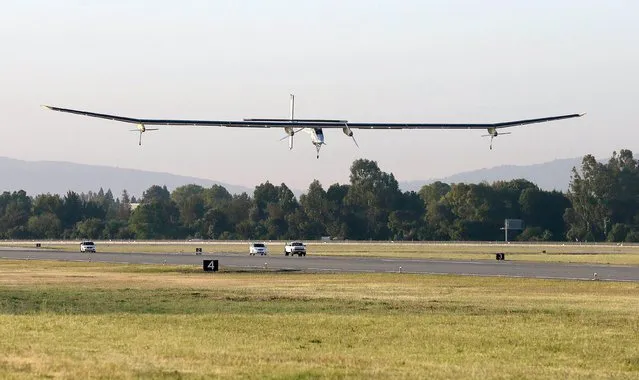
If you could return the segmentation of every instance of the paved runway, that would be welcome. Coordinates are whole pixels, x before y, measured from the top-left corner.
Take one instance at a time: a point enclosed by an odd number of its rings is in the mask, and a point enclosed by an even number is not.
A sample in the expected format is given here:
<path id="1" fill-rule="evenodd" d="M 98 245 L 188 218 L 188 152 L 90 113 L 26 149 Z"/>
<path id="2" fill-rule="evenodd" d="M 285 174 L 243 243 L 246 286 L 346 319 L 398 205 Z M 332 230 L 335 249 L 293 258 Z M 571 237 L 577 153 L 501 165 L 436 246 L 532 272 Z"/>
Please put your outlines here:
<path id="1" fill-rule="evenodd" d="M 282 255 L 252 256 L 245 254 L 207 254 L 199 256 L 192 254 L 134 253 L 84 253 L 12 248 L 0 248 L 0 259 L 24 259 L 103 262 L 112 263 L 192 265 L 202 265 L 202 259 L 218 259 L 221 267 L 236 268 L 267 268 L 273 270 L 294 270 L 320 272 L 398 273 L 445 274 L 538 278 L 555 279 L 592 280 L 595 272 L 599 280 L 616 281 L 639 281 L 639 266 L 618 266 L 594 264 L 576 264 L 542 263 L 515 261 L 496 261 L 486 260 L 464 261 L 421 259 L 401 259 L 315 256 L 297 257 L 287 257 Z"/>

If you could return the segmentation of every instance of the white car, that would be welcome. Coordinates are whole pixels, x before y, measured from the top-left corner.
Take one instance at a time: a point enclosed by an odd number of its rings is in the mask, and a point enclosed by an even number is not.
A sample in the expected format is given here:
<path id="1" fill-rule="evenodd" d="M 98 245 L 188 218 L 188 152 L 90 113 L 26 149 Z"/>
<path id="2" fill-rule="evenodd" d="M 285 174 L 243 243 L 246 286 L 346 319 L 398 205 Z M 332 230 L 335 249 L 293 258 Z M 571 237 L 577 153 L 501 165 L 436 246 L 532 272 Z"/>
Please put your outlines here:
<path id="1" fill-rule="evenodd" d="M 297 254 L 299 256 L 306 256 L 306 247 L 303 242 L 296 241 L 292 241 L 294 242 L 290 242 L 285 245 L 285 251 L 284 249 L 285 256 L 289 256 L 289 254 L 292 256 Z"/>
<path id="2" fill-rule="evenodd" d="M 252 255 L 257 255 L 255 254 L 263 255 L 267 255 L 268 253 L 268 249 L 264 243 L 250 243 L 249 246 L 249 254 Z"/>
<path id="3" fill-rule="evenodd" d="M 96 247 L 93 241 L 84 241 L 80 243 L 80 252 L 91 252 L 95 253 L 96 251 Z"/>

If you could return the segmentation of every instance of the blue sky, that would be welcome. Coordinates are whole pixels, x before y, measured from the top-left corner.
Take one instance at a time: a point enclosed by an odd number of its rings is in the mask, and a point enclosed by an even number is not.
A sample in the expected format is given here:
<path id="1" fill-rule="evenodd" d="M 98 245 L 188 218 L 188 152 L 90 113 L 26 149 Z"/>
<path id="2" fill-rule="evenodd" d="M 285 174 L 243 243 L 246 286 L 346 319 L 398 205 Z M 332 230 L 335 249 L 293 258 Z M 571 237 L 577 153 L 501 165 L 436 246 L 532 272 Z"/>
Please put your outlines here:
<path id="1" fill-rule="evenodd" d="M 370 158 L 401 180 L 424 179 L 503 164 L 521 165 L 589 154 L 604 158 L 614 150 L 633 147 L 639 136 L 634 113 L 639 93 L 639 27 L 634 18 L 639 12 L 638 1 L 295 1 L 9 1 L 3 3 L 0 26 L 3 53 L 0 74 L 0 155 L 19 159 L 66 161 L 178 173 L 249 186 L 268 180 L 304 190 L 314 178 L 326 185 L 348 181 L 350 163 L 357 158 Z M 497 138 L 492 152 L 481 131 L 355 131 L 360 150 L 337 129 L 325 132 L 327 142 L 318 161 L 307 135 L 297 134 L 294 151 L 289 151 L 282 131 L 175 127 L 145 134 L 142 148 L 128 125 L 45 111 L 38 106 L 44 104 L 150 118 L 238 119 L 248 117 L 288 117 L 288 93 L 295 93 L 297 118 L 339 118 L 353 121 L 418 122 L 492 122 L 587 111 L 585 118 L 512 129 L 513 134 Z"/>

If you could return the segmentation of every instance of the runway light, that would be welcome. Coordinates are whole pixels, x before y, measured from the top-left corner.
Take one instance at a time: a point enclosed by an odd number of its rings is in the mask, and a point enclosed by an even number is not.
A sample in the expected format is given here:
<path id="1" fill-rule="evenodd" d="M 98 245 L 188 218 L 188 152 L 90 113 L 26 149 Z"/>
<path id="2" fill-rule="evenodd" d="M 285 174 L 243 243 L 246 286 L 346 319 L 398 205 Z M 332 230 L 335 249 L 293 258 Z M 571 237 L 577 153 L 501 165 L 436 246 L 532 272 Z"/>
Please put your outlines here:
<path id="1" fill-rule="evenodd" d="M 268 263 L 264 263 L 264 269 L 268 269 Z"/>
<path id="2" fill-rule="evenodd" d="M 402 268 L 400 265 L 399 269 L 399 273 L 402 273 Z"/>

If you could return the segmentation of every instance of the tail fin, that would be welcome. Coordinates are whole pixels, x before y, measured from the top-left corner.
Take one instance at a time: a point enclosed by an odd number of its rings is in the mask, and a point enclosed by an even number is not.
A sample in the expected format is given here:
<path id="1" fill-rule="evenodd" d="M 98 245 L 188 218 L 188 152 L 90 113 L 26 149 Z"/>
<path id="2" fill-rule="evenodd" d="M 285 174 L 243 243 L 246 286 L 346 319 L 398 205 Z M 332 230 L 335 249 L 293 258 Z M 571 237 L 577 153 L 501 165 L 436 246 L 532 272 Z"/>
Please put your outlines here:
<path id="1" fill-rule="evenodd" d="M 290 94 L 290 120 L 294 120 L 294 114 L 295 102 L 295 98 L 294 94 Z"/>

